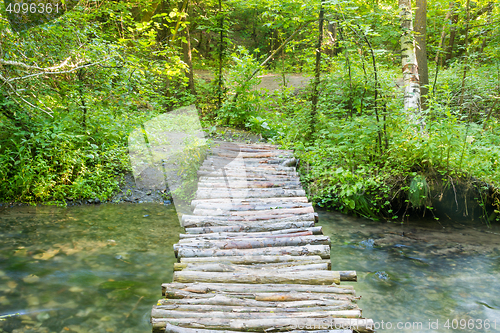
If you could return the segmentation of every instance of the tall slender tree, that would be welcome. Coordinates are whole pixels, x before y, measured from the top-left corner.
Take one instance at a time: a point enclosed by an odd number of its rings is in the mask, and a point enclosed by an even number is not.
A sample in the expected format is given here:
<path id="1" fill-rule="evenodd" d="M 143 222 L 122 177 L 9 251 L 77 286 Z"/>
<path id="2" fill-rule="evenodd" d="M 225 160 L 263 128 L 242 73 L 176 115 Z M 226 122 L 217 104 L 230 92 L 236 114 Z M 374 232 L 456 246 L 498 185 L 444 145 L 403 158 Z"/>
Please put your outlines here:
<path id="1" fill-rule="evenodd" d="M 311 125 L 309 130 L 314 131 L 315 122 L 317 114 L 317 105 L 319 96 L 318 87 L 320 82 L 321 66 L 321 51 L 323 40 L 323 31 L 324 13 L 323 0 L 322 0 L 320 4 L 319 18 L 318 33 L 318 39 L 316 51 L 315 68 L 315 76 L 313 89 L 312 100 Z"/>
<path id="2" fill-rule="evenodd" d="M 418 71 L 421 96 L 421 106 L 424 111 L 427 107 L 427 99 L 429 79 L 428 76 L 427 47 L 427 0 L 416 0 L 415 24 L 416 56 L 418 67 Z"/>
<path id="3" fill-rule="evenodd" d="M 399 0 L 398 4 L 399 4 L 401 24 L 401 40 L 400 38 L 401 48 L 402 66 L 404 86 L 404 108 L 408 115 L 412 123 L 419 124 L 422 131 L 424 126 L 424 122 L 421 115 L 420 88 L 418 70 L 418 66 L 415 49 L 415 41 L 413 35 L 413 22 L 411 4 L 411 0 Z"/>

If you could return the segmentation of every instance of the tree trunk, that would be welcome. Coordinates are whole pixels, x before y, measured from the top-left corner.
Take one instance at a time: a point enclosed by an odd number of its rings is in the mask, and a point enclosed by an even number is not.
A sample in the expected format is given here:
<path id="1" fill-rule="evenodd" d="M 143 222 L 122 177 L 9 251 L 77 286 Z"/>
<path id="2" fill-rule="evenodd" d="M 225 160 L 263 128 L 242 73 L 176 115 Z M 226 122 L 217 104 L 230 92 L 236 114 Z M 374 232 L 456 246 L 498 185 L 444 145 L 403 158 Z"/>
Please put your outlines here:
<path id="1" fill-rule="evenodd" d="M 436 67 L 439 66 L 443 66 L 443 57 L 439 55 L 444 52 L 441 51 L 444 47 L 446 36 L 446 28 L 447 24 L 451 17 L 452 16 L 455 4 L 454 2 L 450 2 L 448 11 L 446 14 L 445 20 L 442 27 L 441 37 L 439 43 L 438 49 L 437 50 L 435 59 Z"/>
<path id="2" fill-rule="evenodd" d="M 459 105 L 461 112 L 463 109 L 463 105 L 465 90 L 465 82 L 467 74 L 468 58 L 468 35 L 469 31 L 470 13 L 470 0 L 466 0 L 466 18 L 465 39 L 465 49 L 464 66 L 462 79 L 461 86 L 461 94 L 460 98 Z"/>
<path id="3" fill-rule="evenodd" d="M 427 29 L 427 0 L 417 0 L 416 3 L 417 8 L 416 9 L 415 26 L 416 38 L 416 56 L 418 67 L 418 71 L 419 81 L 421 92 L 421 104 L 423 110 L 427 109 L 427 100 L 429 79 L 428 76 L 427 48 L 426 49 Z"/>
<path id="4" fill-rule="evenodd" d="M 454 5 L 452 20 L 451 21 L 450 35 L 448 45 L 446 52 L 446 61 L 447 65 L 448 63 L 451 59 L 453 55 L 453 51 L 454 47 L 457 28 L 456 24 L 457 26 L 459 15 Z"/>
<path id="5" fill-rule="evenodd" d="M 413 28 L 412 19 L 411 0 L 399 0 L 400 15 L 402 32 L 401 37 L 402 64 L 404 87 L 405 87 L 404 100 L 404 108 L 407 113 L 411 123 L 419 125 L 421 131 L 423 131 L 425 124 L 421 115 L 420 93 L 420 89 L 418 73 L 418 67 L 415 50 L 415 44 L 413 36 Z"/>
<path id="6" fill-rule="evenodd" d="M 194 75 L 192 61 L 191 45 L 190 38 L 189 28 L 190 27 L 186 26 L 185 33 L 186 42 L 182 42 L 183 53 L 184 61 L 187 65 L 188 67 L 186 71 L 185 69 L 185 74 L 188 79 L 188 89 L 190 90 L 191 94 L 196 95 L 196 92 L 194 82 Z"/>
<path id="7" fill-rule="evenodd" d="M 224 37 L 224 32 L 223 34 L 224 26 L 224 19 L 222 9 L 222 0 L 219 0 L 219 21 L 220 37 L 218 54 L 219 58 L 218 65 L 218 86 L 217 92 L 218 96 L 217 103 L 217 108 L 220 109 L 222 105 L 223 93 L 223 75 L 222 71 L 223 69 Z"/>
<path id="8" fill-rule="evenodd" d="M 309 127 L 309 135 L 315 132 L 315 127 L 317 115 L 317 105 L 319 97 L 318 87 L 320 82 L 321 68 L 321 53 L 323 38 L 323 29 L 324 15 L 323 0 L 321 0 L 320 7 L 319 16 L 318 37 L 318 41 L 316 50 L 315 69 L 315 75 L 313 88 L 312 99 L 312 105 L 311 116 Z"/>

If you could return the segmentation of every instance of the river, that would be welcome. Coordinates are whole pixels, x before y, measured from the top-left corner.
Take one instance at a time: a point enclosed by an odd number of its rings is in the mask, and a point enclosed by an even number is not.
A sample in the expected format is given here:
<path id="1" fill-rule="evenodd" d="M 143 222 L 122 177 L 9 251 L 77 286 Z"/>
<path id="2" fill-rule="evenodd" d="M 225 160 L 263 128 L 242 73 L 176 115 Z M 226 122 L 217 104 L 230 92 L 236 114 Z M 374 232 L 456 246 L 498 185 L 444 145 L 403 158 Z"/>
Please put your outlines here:
<path id="1" fill-rule="evenodd" d="M 0 207 L 0 315 L 11 315 L 0 322 L 0 332 L 84 333 L 90 332 L 150 333 L 149 314 L 152 306 L 161 296 L 161 282 L 171 282 L 174 259 L 172 245 L 177 242 L 181 230 L 173 205 L 147 204 L 107 204 L 91 206 L 57 207 Z M 365 317 L 374 319 L 378 332 L 500 332 L 500 228 L 496 226 L 488 227 L 479 223 L 470 225 L 453 222 L 420 221 L 403 224 L 371 221 L 330 212 L 320 212 L 320 224 L 332 240 L 332 268 L 336 270 L 358 270 L 358 282 L 354 284 L 358 295 L 363 296 L 359 303 Z"/>

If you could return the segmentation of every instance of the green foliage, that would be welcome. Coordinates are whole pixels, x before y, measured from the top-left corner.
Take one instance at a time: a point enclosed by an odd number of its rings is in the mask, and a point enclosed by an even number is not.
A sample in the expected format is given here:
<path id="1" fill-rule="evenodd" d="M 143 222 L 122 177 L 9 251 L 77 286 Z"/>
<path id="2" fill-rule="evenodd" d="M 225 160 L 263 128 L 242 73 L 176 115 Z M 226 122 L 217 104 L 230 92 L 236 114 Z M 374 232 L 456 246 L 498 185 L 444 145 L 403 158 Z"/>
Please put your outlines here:
<path id="1" fill-rule="evenodd" d="M 65 199 L 97 198 L 104 202 L 117 190 L 122 174 L 130 170 L 126 145 L 128 134 L 135 128 L 152 117 L 175 107 L 193 103 L 193 98 L 186 88 L 185 65 L 181 58 L 177 45 L 168 46 L 157 42 L 158 33 L 162 31 L 158 16 L 151 15 L 151 20 L 141 21 L 138 17 L 155 11 L 151 2 L 143 1 L 142 13 L 138 12 L 136 5 L 128 2 L 109 2 L 96 6 L 90 3 L 80 4 L 56 21 L 16 34 L 8 28 L 0 12 L 1 59 L 39 67 L 29 73 L 22 65 L 0 65 L 0 74 L 11 83 L 0 86 L 0 201 L 12 200 L 34 203 L 42 201 L 65 205 Z M 60 74 L 42 75 L 44 71 L 60 71 Z M 59 64 L 61 69 L 43 70 Z"/>
<path id="2" fill-rule="evenodd" d="M 232 64 L 227 75 L 227 84 L 230 88 L 228 95 L 228 99 L 218 112 L 218 119 L 224 124 L 228 124 L 237 127 L 242 127 L 246 124 L 247 120 L 259 110 L 259 97 L 254 88 L 260 81 L 258 77 L 252 75 L 259 66 L 256 62 L 251 54 L 243 47 L 239 47 L 237 51 L 231 55 Z"/>
<path id="3" fill-rule="evenodd" d="M 377 121 L 374 108 L 374 89 L 373 76 L 365 77 L 362 67 L 351 64 L 351 85 L 344 72 L 339 71 L 324 77 L 321 88 L 317 131 L 311 141 L 306 140 L 302 134 L 306 131 L 310 106 L 302 93 L 290 94 L 283 100 L 278 98 L 280 92 L 275 92 L 264 104 L 264 110 L 255 119 L 275 131 L 269 132 L 272 141 L 294 149 L 300 161 L 300 169 L 310 197 L 317 205 L 363 216 L 374 219 L 400 219 L 408 208 L 432 209 L 430 199 L 432 187 L 429 181 L 436 182 L 449 176 L 456 179 L 480 179 L 497 186 L 500 182 L 500 148 L 498 119 L 494 119 L 486 124 L 482 124 L 488 111 L 479 108 L 488 101 L 487 95 L 494 93 L 492 66 L 475 67 L 474 71 L 485 74 L 482 79 L 476 73 L 473 78 L 474 85 L 467 93 L 467 99 L 475 99 L 483 103 L 472 103 L 461 111 L 457 104 L 459 86 L 453 85 L 457 70 L 453 67 L 442 73 L 438 93 L 429 99 L 429 109 L 426 113 L 427 126 L 425 135 L 418 135 L 418 129 L 409 123 L 402 109 L 402 94 L 390 78 L 395 76 L 390 68 L 380 66 L 381 85 L 378 104 L 379 121 Z M 476 115 L 477 122 L 469 121 L 470 115 Z M 342 63 L 335 63 L 336 68 L 341 68 Z M 488 205 L 496 205 L 489 198 Z"/>
<path id="4" fill-rule="evenodd" d="M 409 187 L 409 201 L 413 206 L 418 208 L 422 207 L 425 203 L 429 201 L 429 187 L 424 176 L 420 175 L 416 175 L 411 181 Z"/>

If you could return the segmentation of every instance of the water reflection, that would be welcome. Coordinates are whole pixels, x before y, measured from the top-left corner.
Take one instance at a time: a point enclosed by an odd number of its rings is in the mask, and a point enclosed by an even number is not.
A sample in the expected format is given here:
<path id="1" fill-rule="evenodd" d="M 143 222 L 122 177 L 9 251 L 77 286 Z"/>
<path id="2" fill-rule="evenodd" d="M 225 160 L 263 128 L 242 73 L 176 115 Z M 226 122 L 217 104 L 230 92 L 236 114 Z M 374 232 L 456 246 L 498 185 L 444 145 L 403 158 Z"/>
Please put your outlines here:
<path id="1" fill-rule="evenodd" d="M 23 207 L 4 210 L 0 216 L 0 314 L 13 315 L 0 323 L 0 332 L 128 332 L 150 332 L 149 315 L 152 306 L 161 295 L 161 282 L 171 282 L 174 258 L 172 248 L 181 230 L 173 207 L 154 204 L 122 205 L 79 206 L 64 209 L 52 207 Z"/>
<path id="2" fill-rule="evenodd" d="M 0 332 L 84 333 L 89 332 L 150 332 L 149 315 L 152 306 L 160 296 L 160 283 L 171 281 L 174 259 L 172 247 L 181 231 L 173 207 L 154 204 L 122 204 L 65 208 L 41 207 L 10 208 L 0 213 L 0 314 L 15 315 L 0 323 Z M 332 269 L 358 271 L 358 283 L 354 283 L 357 293 L 363 297 L 359 303 L 365 317 L 372 318 L 380 325 L 378 332 L 500 332 L 500 292 L 498 288 L 500 267 L 500 232 L 494 227 L 483 232 L 480 226 L 456 228 L 442 223 L 422 227 L 415 224 L 401 226 L 391 223 L 373 222 L 332 213 L 320 213 L 320 223 L 332 240 Z M 475 327 L 461 329 L 461 319 Z M 401 330 L 396 327 L 398 322 L 402 323 Z M 491 328 L 484 329 L 486 322 Z M 422 325 L 412 327 L 412 323 Z M 389 322 L 394 326 L 387 328 Z"/>
<path id="3" fill-rule="evenodd" d="M 419 227 L 400 226 L 351 218 L 335 213 L 322 213 L 319 220 L 325 231 L 332 239 L 332 269 L 342 270 L 353 269 L 358 271 L 358 282 L 354 284 L 358 294 L 363 296 L 359 303 L 365 317 L 374 319 L 378 326 L 377 332 L 491 332 L 500 331 L 500 279 L 499 272 L 500 254 L 498 250 L 500 243 L 497 227 L 482 230 L 483 226 L 477 225 L 458 229 L 444 223 Z M 412 238 L 399 236 L 405 232 Z M 465 238 L 464 232 L 470 236 Z"/>

